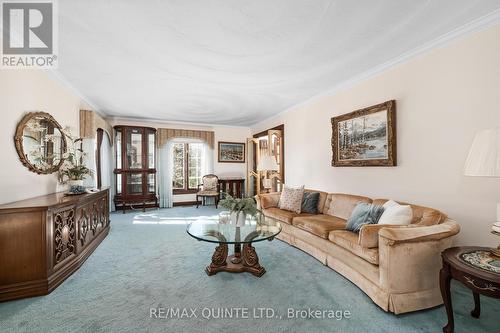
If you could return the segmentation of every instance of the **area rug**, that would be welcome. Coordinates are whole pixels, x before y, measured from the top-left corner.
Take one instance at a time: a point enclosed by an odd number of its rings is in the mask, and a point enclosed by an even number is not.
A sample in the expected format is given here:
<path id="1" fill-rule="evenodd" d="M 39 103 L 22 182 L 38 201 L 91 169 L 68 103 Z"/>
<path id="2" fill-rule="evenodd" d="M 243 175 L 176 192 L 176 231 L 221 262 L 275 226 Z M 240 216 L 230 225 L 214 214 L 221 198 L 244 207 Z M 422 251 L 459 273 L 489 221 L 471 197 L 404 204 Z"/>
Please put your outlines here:
<path id="1" fill-rule="evenodd" d="M 278 240 L 255 243 L 261 262 L 268 272 L 262 277 L 257 278 L 247 273 L 238 274 L 222 273 L 208 277 L 203 268 L 209 263 L 215 244 L 197 241 L 186 234 L 186 224 L 196 220 L 202 216 L 215 217 L 219 212 L 211 207 L 179 207 L 175 208 L 111 215 L 111 232 L 83 266 L 49 295 L 40 297 L 0 303 L 0 332 L 321 332 L 439 332 L 446 323 L 446 314 L 443 306 L 398 316 L 383 311 L 350 281 L 307 254 Z M 469 314 L 474 305 L 471 291 L 454 282 L 452 288 L 455 319 L 455 332 L 493 332 L 498 330 L 499 300 L 482 297 L 481 319 L 474 319 Z M 319 318 L 310 312 L 320 310 Z"/>

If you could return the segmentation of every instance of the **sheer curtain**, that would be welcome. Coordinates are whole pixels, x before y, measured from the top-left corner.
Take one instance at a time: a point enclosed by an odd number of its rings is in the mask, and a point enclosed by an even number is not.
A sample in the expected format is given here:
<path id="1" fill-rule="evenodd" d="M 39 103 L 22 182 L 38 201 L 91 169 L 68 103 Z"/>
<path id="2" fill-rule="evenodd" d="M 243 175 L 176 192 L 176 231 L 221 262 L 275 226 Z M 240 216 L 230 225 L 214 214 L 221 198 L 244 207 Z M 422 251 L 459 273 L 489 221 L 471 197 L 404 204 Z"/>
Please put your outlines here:
<path id="1" fill-rule="evenodd" d="M 213 149 L 205 142 L 203 142 L 202 164 L 202 173 L 201 171 L 202 176 L 205 175 L 214 173 L 214 149 Z"/>
<path id="2" fill-rule="evenodd" d="M 158 181 L 158 192 L 160 199 L 160 208 L 169 208 L 173 206 L 172 178 L 173 174 L 173 147 L 175 143 L 202 143 L 203 145 L 201 168 L 201 175 L 213 174 L 214 170 L 214 150 L 209 145 L 209 144 L 201 140 L 195 139 L 180 139 L 171 139 L 165 144 L 162 147 L 158 148 L 158 167 L 157 171 Z"/>
<path id="3" fill-rule="evenodd" d="M 114 170 L 116 165 L 116 161 L 115 148 L 112 144 L 111 146 L 109 158 L 110 167 L 109 172 L 111 181 L 110 184 L 110 211 L 116 211 L 116 208 L 114 202 L 114 196 L 116 192 L 116 175 L 114 174 Z"/>
<path id="4" fill-rule="evenodd" d="M 204 175 L 213 174 L 214 172 L 214 150 L 205 142 L 203 142 L 202 160 L 201 167 L 201 176 L 203 177 Z M 211 201 L 215 199 L 212 198 L 206 198 Z"/>
<path id="5" fill-rule="evenodd" d="M 82 138 L 82 148 L 86 155 L 83 160 L 83 164 L 90 169 L 93 170 L 93 174 L 91 176 L 87 176 L 84 180 L 84 186 L 90 188 L 96 187 L 96 175 L 97 171 L 95 155 L 96 150 L 96 146 L 97 140 L 94 138 Z"/>
<path id="6" fill-rule="evenodd" d="M 109 187 L 110 205 L 109 206 L 110 211 L 114 211 L 115 209 L 113 200 L 113 196 L 115 192 L 114 187 L 114 175 L 113 171 L 114 167 L 114 155 L 113 148 L 107 133 L 104 133 L 101 148 L 101 182 L 103 187 Z"/>
<path id="7" fill-rule="evenodd" d="M 174 140 L 169 140 L 162 147 L 158 148 L 158 165 L 157 176 L 158 186 L 159 204 L 160 208 L 169 208 L 173 206 L 172 180 L 173 170 L 173 150 Z"/>

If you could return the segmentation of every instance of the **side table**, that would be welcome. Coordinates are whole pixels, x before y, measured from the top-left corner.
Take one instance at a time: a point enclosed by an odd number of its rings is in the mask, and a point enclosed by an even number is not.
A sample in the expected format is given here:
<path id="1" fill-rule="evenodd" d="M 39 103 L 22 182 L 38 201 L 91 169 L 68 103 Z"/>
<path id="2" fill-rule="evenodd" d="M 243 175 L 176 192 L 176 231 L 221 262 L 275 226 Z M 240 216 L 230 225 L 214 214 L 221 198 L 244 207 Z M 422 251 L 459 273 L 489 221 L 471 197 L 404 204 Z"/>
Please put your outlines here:
<path id="1" fill-rule="evenodd" d="M 442 252 L 442 258 L 443 266 L 440 272 L 440 288 L 448 319 L 447 325 L 443 328 L 443 332 L 450 333 L 454 332 L 454 320 L 450 287 L 451 279 L 458 280 L 468 288 L 472 290 L 475 306 L 471 313 L 474 318 L 479 318 L 480 314 L 480 295 L 483 295 L 495 298 L 500 298 L 500 258 L 496 258 L 490 257 L 490 248 L 482 247 L 453 247 Z"/>

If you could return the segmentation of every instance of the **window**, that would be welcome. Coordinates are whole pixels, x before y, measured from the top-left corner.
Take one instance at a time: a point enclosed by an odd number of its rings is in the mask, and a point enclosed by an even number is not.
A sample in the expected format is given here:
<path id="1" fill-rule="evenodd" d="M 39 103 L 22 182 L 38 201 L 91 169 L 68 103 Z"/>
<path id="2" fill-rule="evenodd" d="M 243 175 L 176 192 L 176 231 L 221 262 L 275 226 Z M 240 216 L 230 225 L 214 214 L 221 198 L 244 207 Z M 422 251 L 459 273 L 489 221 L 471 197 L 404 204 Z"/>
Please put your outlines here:
<path id="1" fill-rule="evenodd" d="M 181 189 L 185 189 L 185 167 L 184 169 L 185 164 L 184 160 L 185 156 L 185 144 L 179 143 L 181 144 L 174 144 L 173 151 L 173 169 L 174 167 L 173 176 L 173 189 L 176 190 Z"/>
<path id="2" fill-rule="evenodd" d="M 198 185 L 202 180 L 203 147 L 203 143 L 175 143 L 173 147 L 173 175 L 172 184 L 174 192 L 178 194 L 196 192 Z"/>

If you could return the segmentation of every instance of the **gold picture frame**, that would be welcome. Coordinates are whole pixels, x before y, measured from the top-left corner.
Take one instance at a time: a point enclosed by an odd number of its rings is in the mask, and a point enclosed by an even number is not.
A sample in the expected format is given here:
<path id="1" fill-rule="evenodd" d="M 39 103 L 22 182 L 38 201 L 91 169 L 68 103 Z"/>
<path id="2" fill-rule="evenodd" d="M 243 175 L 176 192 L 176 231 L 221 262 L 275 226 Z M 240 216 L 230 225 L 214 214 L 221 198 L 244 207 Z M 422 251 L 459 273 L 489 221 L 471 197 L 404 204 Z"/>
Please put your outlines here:
<path id="1" fill-rule="evenodd" d="M 396 125 L 396 104 L 395 100 L 391 100 L 346 114 L 331 118 L 332 132 L 331 144 L 332 148 L 332 166 L 336 167 L 361 166 L 397 166 L 397 148 Z"/>

